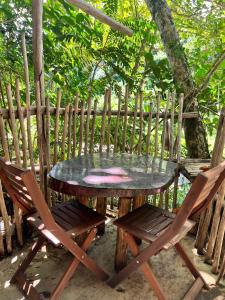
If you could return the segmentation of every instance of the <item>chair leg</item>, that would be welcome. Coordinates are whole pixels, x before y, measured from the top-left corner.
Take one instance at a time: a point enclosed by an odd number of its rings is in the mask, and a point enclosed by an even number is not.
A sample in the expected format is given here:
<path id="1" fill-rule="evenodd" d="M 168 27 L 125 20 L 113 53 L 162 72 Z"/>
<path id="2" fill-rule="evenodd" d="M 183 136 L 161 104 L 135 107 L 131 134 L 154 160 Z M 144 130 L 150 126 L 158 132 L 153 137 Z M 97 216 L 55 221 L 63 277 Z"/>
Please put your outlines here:
<path id="1" fill-rule="evenodd" d="M 30 251 L 24 260 L 15 273 L 10 281 L 10 283 L 17 283 L 19 287 L 28 299 L 35 300 L 39 300 L 41 299 L 39 294 L 33 286 L 26 277 L 25 273 L 24 273 L 39 250 L 42 246 L 45 241 L 45 237 L 40 236 L 38 240 L 32 246 Z"/>
<path id="2" fill-rule="evenodd" d="M 54 290 L 51 295 L 50 299 L 55 300 L 59 299 L 60 296 L 64 289 L 67 285 L 69 281 L 73 275 L 78 266 L 80 262 L 77 258 L 76 258 L 72 260 L 63 276 L 61 278 L 59 282 Z M 86 252 L 94 239 L 96 235 L 97 231 L 97 229 L 95 228 L 93 228 L 88 235 L 81 248 Z"/>
<path id="3" fill-rule="evenodd" d="M 179 242 L 175 246 L 176 250 L 185 263 L 188 268 L 192 274 L 196 279 L 199 278 L 202 280 L 206 289 L 210 289 L 210 288 L 199 271 L 197 269 L 193 263 L 188 256 L 184 249 Z"/>
<path id="4" fill-rule="evenodd" d="M 166 297 L 162 289 L 152 271 L 147 261 L 140 266 L 140 268 L 151 285 L 157 296 L 159 300 L 166 300 Z M 126 232 L 125 234 L 125 238 L 127 242 L 133 256 L 136 257 L 140 252 L 139 248 L 133 236 L 132 236 Z"/>
<path id="5" fill-rule="evenodd" d="M 25 271 L 28 267 L 35 256 L 39 250 L 42 246 L 45 241 L 45 238 L 41 236 L 40 236 L 36 242 L 32 245 L 31 249 L 26 257 L 13 276 L 10 281 L 11 284 L 15 283 L 17 280 L 17 275 L 25 272 Z"/>

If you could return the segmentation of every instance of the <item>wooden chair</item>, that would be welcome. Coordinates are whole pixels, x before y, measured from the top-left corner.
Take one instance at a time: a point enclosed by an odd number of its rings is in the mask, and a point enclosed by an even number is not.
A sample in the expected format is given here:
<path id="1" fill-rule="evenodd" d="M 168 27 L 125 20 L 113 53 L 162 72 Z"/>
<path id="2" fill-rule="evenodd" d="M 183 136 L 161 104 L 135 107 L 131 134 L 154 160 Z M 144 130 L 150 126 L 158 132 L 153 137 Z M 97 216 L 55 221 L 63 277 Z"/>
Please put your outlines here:
<path id="1" fill-rule="evenodd" d="M 167 250 L 174 247 L 185 263 L 195 278 L 194 283 L 183 299 L 188 299 L 193 300 L 203 287 L 209 288 L 200 273 L 196 268 L 188 257 L 180 243 L 180 240 L 185 237 L 189 230 L 194 226 L 195 222 L 190 219 L 190 217 L 203 211 L 214 197 L 225 177 L 225 161 L 216 167 L 197 176 L 184 201 L 184 202 L 177 215 L 172 214 L 167 211 L 147 204 L 116 220 L 114 223 L 116 225 L 124 231 L 125 238 L 132 254 L 135 258 L 117 274 L 114 275 L 107 283 L 113 288 L 133 272 L 140 268 L 152 286 L 159 300 L 165 300 L 166 296 L 157 280 L 152 272 L 147 260 L 162 250 Z M 136 238 L 142 239 L 150 243 L 144 250 L 140 251 L 136 242 Z"/>
<path id="2" fill-rule="evenodd" d="M 17 283 L 25 295 L 29 299 L 41 299 L 41 296 L 26 277 L 25 272 L 38 251 L 42 246 L 44 242 L 49 241 L 56 246 L 64 246 L 73 256 L 69 265 L 64 274 L 51 294 L 50 299 L 58 299 L 70 279 L 80 263 L 81 263 L 95 274 L 100 280 L 104 281 L 108 279 L 108 275 L 85 253 L 96 235 L 98 225 L 104 223 L 105 218 L 101 215 L 77 201 L 69 202 L 64 203 L 53 208 L 51 212 L 36 181 L 32 171 L 27 171 L 12 165 L 0 158 L 0 178 L 7 192 L 11 198 L 25 214 L 29 223 L 37 230 L 40 235 L 38 239 L 33 245 L 27 256 L 11 279 L 11 283 Z M 81 247 L 71 238 L 88 232 L 87 237 Z"/>

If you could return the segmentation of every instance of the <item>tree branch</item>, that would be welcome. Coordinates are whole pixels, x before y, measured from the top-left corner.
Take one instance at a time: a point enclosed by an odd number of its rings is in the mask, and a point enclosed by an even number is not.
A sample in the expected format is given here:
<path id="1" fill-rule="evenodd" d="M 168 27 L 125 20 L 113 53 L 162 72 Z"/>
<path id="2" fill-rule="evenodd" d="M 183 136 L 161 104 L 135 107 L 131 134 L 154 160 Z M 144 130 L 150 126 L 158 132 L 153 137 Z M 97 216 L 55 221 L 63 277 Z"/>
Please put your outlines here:
<path id="1" fill-rule="evenodd" d="M 225 48 L 222 53 L 218 56 L 212 66 L 208 72 L 200 85 L 197 89 L 195 97 L 201 93 L 207 86 L 211 78 L 215 72 L 218 68 L 220 64 L 224 61 L 225 57 Z"/>

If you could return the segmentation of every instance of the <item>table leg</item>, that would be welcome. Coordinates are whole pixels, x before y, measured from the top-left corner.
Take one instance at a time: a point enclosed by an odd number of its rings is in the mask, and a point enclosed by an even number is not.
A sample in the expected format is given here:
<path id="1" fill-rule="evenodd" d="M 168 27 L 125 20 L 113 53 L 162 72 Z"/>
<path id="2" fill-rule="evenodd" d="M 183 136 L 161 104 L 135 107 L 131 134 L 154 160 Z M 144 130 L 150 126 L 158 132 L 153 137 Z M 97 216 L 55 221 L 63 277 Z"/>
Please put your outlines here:
<path id="1" fill-rule="evenodd" d="M 76 237 L 76 243 L 80 246 L 82 245 L 87 236 L 87 233 L 84 233 Z M 79 202 L 86 206 L 88 206 L 89 202 L 89 198 L 86 196 L 80 196 L 79 198 Z"/>
<path id="2" fill-rule="evenodd" d="M 122 230 L 118 228 L 117 231 L 117 241 L 116 245 L 115 262 L 115 270 L 118 271 L 122 269 L 122 268 L 126 266 L 127 258 L 127 243 L 126 243 L 124 238 L 124 234 Z M 118 217 L 121 217 L 127 214 L 130 210 L 131 198 L 120 198 L 119 201 L 118 213 Z"/>
<path id="3" fill-rule="evenodd" d="M 106 214 L 107 202 L 107 198 L 103 197 L 98 197 L 97 200 L 96 207 L 96 211 L 102 215 L 105 216 Z M 98 226 L 98 233 L 99 235 L 103 235 L 105 231 L 105 223 L 104 223 Z"/>

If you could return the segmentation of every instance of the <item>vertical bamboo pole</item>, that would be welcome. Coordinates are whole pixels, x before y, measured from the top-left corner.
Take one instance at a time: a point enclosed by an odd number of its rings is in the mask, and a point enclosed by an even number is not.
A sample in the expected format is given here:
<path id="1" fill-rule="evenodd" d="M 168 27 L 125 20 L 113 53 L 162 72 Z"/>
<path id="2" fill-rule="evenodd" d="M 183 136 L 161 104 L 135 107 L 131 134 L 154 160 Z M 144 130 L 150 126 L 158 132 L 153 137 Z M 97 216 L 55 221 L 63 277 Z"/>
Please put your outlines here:
<path id="1" fill-rule="evenodd" d="M 46 105 L 46 139 L 47 155 L 47 169 L 49 172 L 51 163 L 50 146 L 50 134 L 51 124 L 50 107 L 49 97 L 46 97 L 46 101 L 45 99 Z"/>
<path id="2" fill-rule="evenodd" d="M 134 143 L 135 136 L 136 122 L 137 114 L 138 104 L 139 94 L 137 91 L 135 98 L 135 104 L 134 108 L 133 123 L 131 137 L 130 149 L 130 153 L 134 152 L 133 151 Z"/>
<path id="3" fill-rule="evenodd" d="M 0 107 L 0 136 L 3 149 L 5 158 L 8 160 L 10 160 L 9 149 L 9 148 L 6 136 L 5 128 L 5 124 L 2 113 L 2 109 Z"/>
<path id="4" fill-rule="evenodd" d="M 40 172 L 41 186 L 44 193 L 47 197 L 47 170 L 45 167 L 47 163 L 47 150 L 46 143 L 45 126 L 44 117 L 41 112 L 41 105 L 45 105 L 44 82 L 43 52 L 43 30 L 42 25 L 43 5 L 42 0 L 32 0 L 32 9 L 33 31 L 33 50 L 34 72 L 35 94 L 37 110 L 37 123 L 38 145 L 39 154 Z"/>
<path id="5" fill-rule="evenodd" d="M 24 120 L 23 114 L 20 101 L 20 85 L 18 77 L 16 80 L 16 100 L 18 113 L 20 124 L 21 131 L 22 137 L 22 143 L 23 161 L 23 167 L 26 168 L 27 166 L 27 152 L 26 154 L 27 146 L 27 140 L 26 133 L 25 129 Z"/>
<path id="6" fill-rule="evenodd" d="M 139 137 L 138 148 L 138 154 L 140 155 L 142 151 L 142 143 L 143 127 L 143 92 L 141 89 L 140 94 L 140 109 L 139 107 L 140 113 L 140 119 L 139 117 L 140 125 Z"/>
<path id="7" fill-rule="evenodd" d="M 122 152 L 125 152 L 126 142 L 127 127 L 128 113 L 128 105 L 129 91 L 129 87 L 130 86 L 126 85 L 125 90 L 125 97 L 124 101 L 125 99 L 124 108 L 124 122 L 123 127 L 122 144 Z"/>
<path id="8" fill-rule="evenodd" d="M 91 110 L 92 100 L 91 96 L 89 96 L 88 101 L 87 115 L 86 120 L 85 136 L 85 140 L 84 153 L 87 154 L 88 148 L 88 142 L 89 132 L 90 122 L 90 118 Z"/>
<path id="9" fill-rule="evenodd" d="M 177 162 L 179 165 L 181 158 L 181 146 L 182 128 L 182 124 L 183 110 L 184 94 L 181 93 L 179 96 L 179 104 L 178 121 L 178 125 L 177 142 Z M 177 194 L 179 175 L 178 171 L 177 169 L 177 174 L 175 178 L 174 185 L 173 203 L 173 208 L 176 208 L 177 206 Z"/>
<path id="10" fill-rule="evenodd" d="M 100 134 L 100 146 L 99 151 L 102 152 L 103 147 L 105 138 L 105 134 L 106 118 L 107 107 L 108 97 L 109 91 L 107 90 L 106 89 L 104 99 L 104 103 L 102 117 L 101 136 Z"/>
<path id="11" fill-rule="evenodd" d="M 16 122 L 14 110 L 12 98 L 12 93 L 10 84 L 7 84 L 6 90 L 7 92 L 7 97 L 9 109 L 10 120 L 11 122 L 11 127 L 13 139 L 14 150 L 15 150 L 16 161 L 18 165 L 21 165 L 21 160 L 20 156 L 19 143 L 17 133 Z"/>
<path id="12" fill-rule="evenodd" d="M 150 102 L 149 107 L 148 123 L 148 129 L 146 143 L 146 155 L 149 155 L 150 153 L 150 142 L 151 138 L 152 122 L 152 118 L 153 104 L 154 103 Z"/>
<path id="13" fill-rule="evenodd" d="M 82 100 L 81 103 L 80 119 L 79 137 L 79 148 L 78 155 L 80 156 L 82 152 L 83 142 L 83 136 L 84 120 L 84 100 Z"/>
<path id="14" fill-rule="evenodd" d="M 7 250 L 10 254 L 12 252 L 12 248 L 11 233 L 9 221 L 10 221 L 7 211 L 4 199 L 2 188 L 1 181 L 0 182 L 0 209 L 2 217 L 4 224 L 5 229 L 6 243 Z"/>
<path id="15" fill-rule="evenodd" d="M 165 146 L 166 134 L 166 126 L 168 113 L 169 103 L 169 94 L 167 98 L 166 107 L 164 112 L 163 127 L 162 140 L 161 155 L 161 159 L 165 158 L 164 157 Z"/>
<path id="16" fill-rule="evenodd" d="M 160 92 L 158 92 L 157 101 L 156 113 L 155 124 L 155 143 L 154 147 L 155 146 L 154 154 L 155 158 L 158 154 L 158 138 L 159 132 L 158 134 L 159 126 L 159 117 L 160 107 L 160 103 L 161 97 Z"/>
<path id="17" fill-rule="evenodd" d="M 0 76 L 0 93 L 2 101 L 2 107 L 6 108 L 6 105 L 4 95 L 2 83 L 1 78 Z"/>
<path id="18" fill-rule="evenodd" d="M 95 125 L 96 117 L 97 105 L 98 101 L 96 99 L 94 102 L 94 108 L 93 112 L 92 125 L 91 132 L 90 147 L 89 152 L 92 153 L 93 153 L 94 145 L 94 139 Z"/>
<path id="19" fill-rule="evenodd" d="M 11 122 L 11 126 L 13 138 L 13 142 L 15 151 L 16 158 L 16 162 L 20 167 L 21 165 L 20 153 L 19 148 L 19 143 L 17 135 L 16 122 L 13 104 L 12 97 L 11 87 L 9 83 L 6 88 L 7 94 L 8 103 L 9 109 L 9 113 Z M 23 239 L 21 223 L 22 221 L 22 215 L 20 210 L 14 203 L 14 211 L 15 223 L 17 231 L 17 237 L 20 244 L 21 245 L 23 245 Z"/>
<path id="20" fill-rule="evenodd" d="M 73 108 L 71 104 L 69 107 L 69 113 L 68 128 L 68 144 L 67 155 L 67 159 L 70 159 L 71 155 L 71 145 L 72 129 L 72 122 L 73 112 Z"/>
<path id="21" fill-rule="evenodd" d="M 61 91 L 58 87 L 57 92 L 56 110 L 55 121 L 54 138 L 54 151 L 53 164 L 55 165 L 57 163 L 58 157 L 58 149 L 59 131 L 59 113 L 61 102 Z"/>
<path id="22" fill-rule="evenodd" d="M 118 107 L 117 112 L 116 123 L 114 137 L 114 153 L 118 152 L 117 151 L 118 143 L 118 130 L 120 122 L 120 118 L 121 102 L 121 90 L 119 90 L 118 97 Z"/>
<path id="23" fill-rule="evenodd" d="M 34 159 L 33 154 L 32 140 L 31 133 L 31 128 L 30 109 L 30 88 L 29 73 L 28 60 L 27 55 L 26 44 L 25 33 L 22 33 L 22 49 L 24 68 L 24 73 L 26 89 L 26 103 L 27 119 L 26 123 L 27 127 L 27 132 L 28 148 L 30 161 L 30 165 L 35 175 Z"/>
<path id="24" fill-rule="evenodd" d="M 108 136 L 107 134 L 107 152 L 111 151 L 110 150 L 111 140 L 110 142 L 111 134 L 111 88 L 109 89 L 108 102 L 108 117 L 107 132 Z"/>
<path id="25" fill-rule="evenodd" d="M 65 160 L 66 144 L 67 131 L 68 127 L 68 119 L 69 109 L 69 105 L 67 105 L 65 109 L 64 120 L 63 132 L 62 139 L 61 155 L 61 159 L 62 161 Z"/>
<path id="26" fill-rule="evenodd" d="M 75 96 L 74 101 L 74 112 L 73 133 L 73 157 L 77 156 L 76 155 L 77 138 L 76 134 L 77 130 L 77 122 L 78 106 L 79 97 L 78 92 Z"/>
<path id="27" fill-rule="evenodd" d="M 164 157 L 165 146 L 166 134 L 166 129 L 167 119 L 169 103 L 169 94 L 167 98 L 166 107 L 164 112 L 163 127 L 162 138 L 161 155 L 161 161 Z M 160 207 L 162 208 L 163 206 L 163 197 L 165 193 L 165 198 L 168 198 L 168 190 L 164 193 L 165 192 L 160 193 L 159 206 Z"/>
<path id="28" fill-rule="evenodd" d="M 175 104 L 175 93 L 173 92 L 171 96 L 171 111 L 170 128 L 170 140 L 169 155 L 169 159 L 171 160 L 173 159 L 174 147 L 174 120 Z"/>

